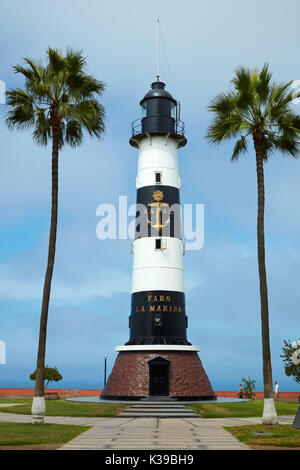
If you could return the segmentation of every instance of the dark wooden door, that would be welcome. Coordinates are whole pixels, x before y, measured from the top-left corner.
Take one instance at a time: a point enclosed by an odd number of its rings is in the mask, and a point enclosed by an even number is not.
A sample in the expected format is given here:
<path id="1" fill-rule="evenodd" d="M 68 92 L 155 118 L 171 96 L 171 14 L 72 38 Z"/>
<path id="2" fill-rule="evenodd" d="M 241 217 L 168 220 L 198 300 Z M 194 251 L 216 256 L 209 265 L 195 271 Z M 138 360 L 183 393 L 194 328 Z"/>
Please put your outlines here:
<path id="1" fill-rule="evenodd" d="M 149 377 L 150 381 L 149 386 L 149 392 L 150 396 L 169 396 L 169 361 L 163 359 L 159 360 L 155 360 L 149 361 Z"/>

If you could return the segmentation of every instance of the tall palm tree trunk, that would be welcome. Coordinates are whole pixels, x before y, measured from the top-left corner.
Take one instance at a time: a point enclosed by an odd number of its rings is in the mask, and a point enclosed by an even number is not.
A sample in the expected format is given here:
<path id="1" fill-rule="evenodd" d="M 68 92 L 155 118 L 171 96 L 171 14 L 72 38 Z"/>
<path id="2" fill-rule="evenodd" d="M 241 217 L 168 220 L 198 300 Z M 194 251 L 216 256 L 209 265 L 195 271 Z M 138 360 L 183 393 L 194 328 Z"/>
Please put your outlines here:
<path id="1" fill-rule="evenodd" d="M 264 402 L 263 424 L 276 424 L 277 416 L 273 396 L 273 386 L 271 360 L 270 346 L 269 323 L 268 293 L 265 260 L 265 246 L 264 223 L 265 198 L 264 177 L 264 160 L 263 155 L 264 136 L 262 132 L 258 131 L 254 136 L 254 142 L 256 154 L 257 185 L 258 199 L 257 230 L 257 247 L 260 290 L 261 312 L 262 349 L 263 357 Z"/>
<path id="2" fill-rule="evenodd" d="M 53 107 L 51 115 L 52 121 L 52 186 L 51 209 L 51 217 L 49 241 L 47 267 L 45 277 L 43 293 L 40 323 L 39 341 L 37 359 L 36 379 L 35 384 L 34 399 L 32 409 L 33 423 L 44 422 L 45 407 L 44 390 L 44 374 L 46 347 L 47 324 L 51 286 L 54 265 L 56 245 L 57 222 L 58 206 L 58 145 L 60 120 L 56 113 L 55 107 Z"/>

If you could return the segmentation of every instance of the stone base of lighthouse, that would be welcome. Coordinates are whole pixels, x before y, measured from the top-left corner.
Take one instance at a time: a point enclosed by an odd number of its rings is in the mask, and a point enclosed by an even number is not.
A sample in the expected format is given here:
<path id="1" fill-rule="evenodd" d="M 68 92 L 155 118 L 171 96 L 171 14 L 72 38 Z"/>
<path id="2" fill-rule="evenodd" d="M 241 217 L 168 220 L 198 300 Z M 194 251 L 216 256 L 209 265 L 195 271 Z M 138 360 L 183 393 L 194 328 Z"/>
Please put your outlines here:
<path id="1" fill-rule="evenodd" d="M 197 352 L 191 351 L 143 350 L 145 351 L 125 351 L 119 352 L 112 371 L 100 398 L 112 400 L 138 400 L 142 398 L 154 397 L 158 398 L 168 396 L 183 401 L 213 400 L 217 398 L 210 383 Z"/>

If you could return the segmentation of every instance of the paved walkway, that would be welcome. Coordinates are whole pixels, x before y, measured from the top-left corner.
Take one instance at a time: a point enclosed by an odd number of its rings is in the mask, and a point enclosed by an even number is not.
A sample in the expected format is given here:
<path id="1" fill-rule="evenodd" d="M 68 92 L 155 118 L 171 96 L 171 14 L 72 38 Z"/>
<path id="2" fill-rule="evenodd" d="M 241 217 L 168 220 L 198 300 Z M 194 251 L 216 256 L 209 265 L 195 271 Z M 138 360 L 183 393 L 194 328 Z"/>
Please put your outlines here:
<path id="1" fill-rule="evenodd" d="M 25 403 L 8 403 L 6 404 L 0 404 L 0 407 L 4 407 L 2 408 L 6 407 L 17 406 L 21 405 L 20 406 L 24 404 Z"/>
<path id="2" fill-rule="evenodd" d="M 101 427 L 94 427 L 60 448 L 64 450 L 104 449 L 109 450 L 196 450 L 222 449 L 243 450 L 249 449 L 245 445 L 236 440 L 231 434 L 223 429 L 218 423 L 214 422 L 205 423 L 204 420 L 199 420 L 184 418 L 158 419 L 160 418 L 135 418 L 128 420 L 122 419 L 115 423 L 110 422 Z"/>
<path id="3" fill-rule="evenodd" d="M 59 448 L 63 450 L 183 450 L 248 450 L 250 449 L 222 427 L 262 423 L 260 418 L 195 419 L 181 418 L 164 419 L 156 418 L 87 418 L 61 417 L 49 417 L 45 418 L 46 423 L 66 424 L 90 426 L 93 427 Z M 1 412 L 0 421 L 10 422 L 31 423 L 31 416 Z M 292 424 L 294 417 L 290 416 L 279 417 L 280 424 Z"/>

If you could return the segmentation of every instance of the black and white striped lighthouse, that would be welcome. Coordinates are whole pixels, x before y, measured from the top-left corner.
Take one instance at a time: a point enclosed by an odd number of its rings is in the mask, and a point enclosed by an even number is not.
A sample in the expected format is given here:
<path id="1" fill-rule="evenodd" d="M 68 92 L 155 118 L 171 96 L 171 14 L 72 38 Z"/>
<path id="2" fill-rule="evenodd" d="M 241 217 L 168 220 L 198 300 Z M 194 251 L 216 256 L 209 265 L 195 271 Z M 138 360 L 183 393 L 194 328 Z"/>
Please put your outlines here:
<path id="1" fill-rule="evenodd" d="M 187 141 L 184 135 L 184 125 L 180 119 L 180 105 L 165 88 L 165 84 L 157 78 L 150 90 L 141 101 L 141 118 L 133 123 L 130 144 L 138 150 L 138 169 L 136 181 L 137 195 L 137 211 L 135 240 L 132 245 L 133 264 L 131 311 L 129 318 L 130 337 L 126 345 L 115 347 L 119 354 L 101 397 L 107 399 L 136 399 L 160 396 L 170 397 L 185 400 L 214 399 L 215 395 L 198 356 L 199 347 L 191 345 L 187 338 L 188 318 L 185 306 L 183 257 L 186 251 L 181 232 L 180 181 L 178 166 L 178 149 L 186 145 Z"/>

